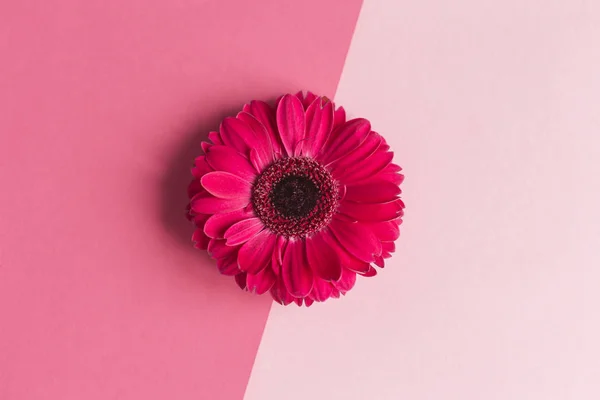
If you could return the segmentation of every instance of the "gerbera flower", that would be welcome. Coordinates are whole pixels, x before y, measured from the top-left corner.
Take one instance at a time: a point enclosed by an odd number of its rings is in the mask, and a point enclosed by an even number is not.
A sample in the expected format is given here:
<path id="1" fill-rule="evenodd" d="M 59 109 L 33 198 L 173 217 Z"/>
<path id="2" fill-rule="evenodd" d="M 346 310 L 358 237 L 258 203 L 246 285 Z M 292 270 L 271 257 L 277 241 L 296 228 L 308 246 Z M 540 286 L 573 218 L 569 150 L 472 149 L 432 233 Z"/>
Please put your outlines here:
<path id="1" fill-rule="evenodd" d="M 309 92 L 305 97 L 302 93 L 280 97 L 274 108 L 264 102 L 256 101 L 246 104 L 237 116 L 223 119 L 219 131 L 208 134 L 209 142 L 201 143 L 205 155 L 199 156 L 192 171 L 194 178 L 189 188 L 189 217 L 197 226 L 192 238 L 197 248 L 204 249 L 214 258 L 221 273 L 233 276 L 242 289 L 261 294 L 269 291 L 276 301 L 285 305 L 293 303 L 308 305 L 344 294 L 354 286 L 357 275 L 369 277 L 376 274 L 375 266 L 383 269 L 385 260 L 395 249 L 394 242 L 398 237 L 404 205 L 400 198 L 401 168 L 392 163 L 393 154 L 384 139 L 372 129 L 368 120 L 360 118 L 347 120 L 343 107 L 335 109 L 334 103 L 325 97 L 319 97 Z"/>

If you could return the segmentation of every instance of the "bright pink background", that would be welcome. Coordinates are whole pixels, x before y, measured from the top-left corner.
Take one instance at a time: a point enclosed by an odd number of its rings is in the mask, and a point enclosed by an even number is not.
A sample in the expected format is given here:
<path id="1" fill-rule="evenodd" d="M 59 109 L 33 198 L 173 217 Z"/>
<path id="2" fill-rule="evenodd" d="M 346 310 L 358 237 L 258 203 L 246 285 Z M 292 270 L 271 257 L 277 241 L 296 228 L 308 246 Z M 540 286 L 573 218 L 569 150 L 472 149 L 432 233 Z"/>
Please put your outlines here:
<path id="1" fill-rule="evenodd" d="M 4 400 L 53 399 L 241 399 L 271 301 L 241 292 L 230 278 L 220 277 L 206 255 L 190 247 L 191 228 L 183 218 L 190 164 L 200 151 L 199 140 L 208 130 L 218 127 L 218 120 L 253 98 L 270 99 L 285 91 L 307 88 L 333 96 L 360 6 L 360 0 L 345 1 L 342 9 L 336 0 L 256 1 L 129 0 L 57 1 L 40 0 L 0 2 L 0 332 L 0 398 Z"/>
<path id="2" fill-rule="evenodd" d="M 407 176 L 403 186 L 407 209 L 398 251 L 377 277 L 358 280 L 355 288 L 342 300 L 318 304 L 308 309 L 272 307 L 245 400 L 596 400 L 600 399 L 600 0 L 365 0 L 335 99 L 353 115 L 370 118 L 373 128 L 387 138 Z"/>

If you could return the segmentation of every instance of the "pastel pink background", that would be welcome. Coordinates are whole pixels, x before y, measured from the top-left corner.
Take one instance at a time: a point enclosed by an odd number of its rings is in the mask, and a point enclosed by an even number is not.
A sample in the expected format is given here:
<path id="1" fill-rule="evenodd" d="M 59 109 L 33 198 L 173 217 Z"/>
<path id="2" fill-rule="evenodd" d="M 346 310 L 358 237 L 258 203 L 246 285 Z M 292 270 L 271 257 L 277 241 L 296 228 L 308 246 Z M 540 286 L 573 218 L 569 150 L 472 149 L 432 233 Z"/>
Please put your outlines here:
<path id="1" fill-rule="evenodd" d="M 386 136 L 405 171 L 404 196 L 408 208 L 397 254 L 377 277 L 361 280 L 344 299 L 302 309 L 273 306 L 246 395 L 246 400 L 305 399 L 398 400 L 600 400 L 600 2 L 564 0 L 365 0 L 336 97 L 353 115 L 369 117 L 375 130 Z"/>
<path id="2" fill-rule="evenodd" d="M 230 278 L 221 277 L 206 255 L 190 247 L 191 228 L 184 219 L 189 166 L 200 151 L 199 140 L 225 116 L 253 98 L 270 99 L 283 92 L 307 88 L 333 96 L 360 7 L 360 0 L 345 1 L 341 9 L 335 0 L 278 1 L 108 0 L 0 1 L 0 295 L 0 400 L 58 399 L 241 399 L 271 303 L 269 298 L 243 294 Z"/>

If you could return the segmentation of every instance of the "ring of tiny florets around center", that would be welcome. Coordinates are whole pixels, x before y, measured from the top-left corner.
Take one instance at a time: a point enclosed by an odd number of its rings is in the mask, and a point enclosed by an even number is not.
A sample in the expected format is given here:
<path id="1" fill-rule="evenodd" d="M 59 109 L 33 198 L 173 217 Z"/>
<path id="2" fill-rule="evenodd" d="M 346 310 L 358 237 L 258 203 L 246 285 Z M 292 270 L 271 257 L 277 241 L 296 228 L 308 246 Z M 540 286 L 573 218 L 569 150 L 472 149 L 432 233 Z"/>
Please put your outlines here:
<path id="1" fill-rule="evenodd" d="M 268 229 L 274 233 L 288 238 L 297 237 L 306 237 L 321 230 L 328 225 L 337 209 L 339 204 L 339 185 L 326 168 L 312 158 L 304 157 L 291 157 L 278 160 L 266 168 L 257 178 L 252 188 L 252 202 L 254 211 Z"/>

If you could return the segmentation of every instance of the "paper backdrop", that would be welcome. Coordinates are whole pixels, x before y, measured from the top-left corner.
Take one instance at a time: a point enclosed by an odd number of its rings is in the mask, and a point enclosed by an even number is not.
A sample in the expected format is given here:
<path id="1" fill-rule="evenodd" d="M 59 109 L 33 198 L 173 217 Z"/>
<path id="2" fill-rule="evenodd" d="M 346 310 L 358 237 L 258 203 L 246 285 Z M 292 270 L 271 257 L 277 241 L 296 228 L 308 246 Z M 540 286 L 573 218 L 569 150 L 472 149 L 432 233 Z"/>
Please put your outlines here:
<path id="1" fill-rule="evenodd" d="M 361 400 L 497 399 L 592 400 L 600 398 L 600 271 L 600 50 L 600 3 L 595 1 L 487 0 L 364 0 L 281 0 L 90 0 L 0 2 L 0 400 L 60 399 Z M 219 276 L 211 260 L 190 245 L 191 228 L 183 217 L 189 168 L 205 134 L 251 98 L 267 99 L 304 88 L 333 97 L 353 115 L 370 118 L 374 129 L 386 137 L 407 177 L 403 187 L 407 210 L 397 254 L 375 278 L 361 279 L 347 297 L 303 309 L 271 305 L 270 299 L 242 293 L 230 278 Z"/>

